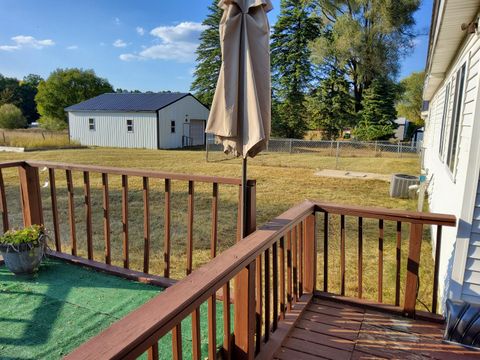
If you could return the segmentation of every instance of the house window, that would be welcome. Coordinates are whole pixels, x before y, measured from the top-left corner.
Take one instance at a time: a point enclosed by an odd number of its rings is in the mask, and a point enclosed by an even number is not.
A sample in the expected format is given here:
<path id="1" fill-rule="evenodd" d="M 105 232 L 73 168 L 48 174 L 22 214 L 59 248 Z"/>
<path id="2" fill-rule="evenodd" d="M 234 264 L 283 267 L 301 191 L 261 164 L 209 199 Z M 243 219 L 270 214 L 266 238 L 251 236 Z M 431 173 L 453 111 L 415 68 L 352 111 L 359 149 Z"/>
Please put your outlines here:
<path id="1" fill-rule="evenodd" d="M 95 119 L 93 118 L 89 118 L 89 130 L 94 131 L 96 130 L 95 121 Z"/>
<path id="2" fill-rule="evenodd" d="M 134 131 L 134 127 L 133 120 L 127 120 L 127 132 L 132 133 Z"/>
<path id="3" fill-rule="evenodd" d="M 440 139 L 439 150 L 439 154 L 442 159 L 444 158 L 444 149 L 446 126 L 448 111 L 450 92 L 450 83 L 449 83 L 446 88 L 445 93 L 445 97 L 442 117 L 441 130 Z"/>
<path id="4" fill-rule="evenodd" d="M 171 123 L 171 133 L 175 133 L 176 132 L 175 129 L 175 121 L 172 120 Z"/>
<path id="5" fill-rule="evenodd" d="M 463 98 L 466 68 L 466 64 L 464 64 L 457 72 L 455 93 L 450 130 L 447 154 L 447 162 L 449 169 L 453 172 L 455 167 L 457 155 L 458 147 L 458 142 Z"/>

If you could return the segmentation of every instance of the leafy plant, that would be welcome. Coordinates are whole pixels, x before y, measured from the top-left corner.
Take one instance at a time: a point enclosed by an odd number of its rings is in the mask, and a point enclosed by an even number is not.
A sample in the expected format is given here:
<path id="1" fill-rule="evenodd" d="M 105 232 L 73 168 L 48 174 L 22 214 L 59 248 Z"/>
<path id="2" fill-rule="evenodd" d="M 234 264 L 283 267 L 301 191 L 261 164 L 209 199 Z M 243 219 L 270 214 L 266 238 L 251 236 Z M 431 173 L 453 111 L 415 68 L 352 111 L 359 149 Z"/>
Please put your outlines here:
<path id="1" fill-rule="evenodd" d="M 0 244 L 5 245 L 18 245 L 28 243 L 35 245 L 39 245 L 41 236 L 44 234 L 45 230 L 42 225 L 31 225 L 33 226 L 26 227 L 22 229 L 16 230 L 11 230 L 7 231 L 4 235 L 0 236 Z"/>

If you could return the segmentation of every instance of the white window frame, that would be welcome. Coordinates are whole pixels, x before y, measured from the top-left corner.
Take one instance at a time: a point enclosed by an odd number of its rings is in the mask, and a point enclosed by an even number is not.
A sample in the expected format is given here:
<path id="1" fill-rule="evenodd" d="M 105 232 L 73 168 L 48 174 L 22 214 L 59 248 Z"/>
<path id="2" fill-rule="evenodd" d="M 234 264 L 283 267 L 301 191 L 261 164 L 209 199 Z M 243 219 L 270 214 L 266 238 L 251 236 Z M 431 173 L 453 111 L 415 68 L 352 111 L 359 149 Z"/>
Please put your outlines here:
<path id="1" fill-rule="evenodd" d="M 134 120 L 132 119 L 128 119 L 126 120 L 127 128 L 127 132 L 129 133 L 133 133 L 134 131 Z M 128 123 L 131 122 L 130 124 Z"/>
<path id="2" fill-rule="evenodd" d="M 439 151 L 439 155 L 442 162 L 444 161 L 445 157 L 445 137 L 447 129 L 447 122 L 448 116 L 451 91 L 451 86 L 452 82 L 449 82 L 446 86 L 445 91 L 442 117 L 440 133 Z"/>
<path id="3" fill-rule="evenodd" d="M 90 131 L 96 131 L 96 122 L 95 118 L 89 118 L 88 121 L 88 126 Z"/>

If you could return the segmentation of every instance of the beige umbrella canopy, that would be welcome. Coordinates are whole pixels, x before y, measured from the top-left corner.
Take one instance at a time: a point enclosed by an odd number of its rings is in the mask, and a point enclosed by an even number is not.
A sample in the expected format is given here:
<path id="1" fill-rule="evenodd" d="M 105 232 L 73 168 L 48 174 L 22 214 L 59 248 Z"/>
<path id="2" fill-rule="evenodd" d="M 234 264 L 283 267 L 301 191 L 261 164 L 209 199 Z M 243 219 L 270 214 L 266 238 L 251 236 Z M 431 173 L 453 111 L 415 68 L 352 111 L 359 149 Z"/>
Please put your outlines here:
<path id="1" fill-rule="evenodd" d="M 271 0 L 220 0 L 219 5 L 224 11 L 220 24 L 220 36 L 222 51 L 222 64 L 210 114 L 205 132 L 216 135 L 216 141 L 223 144 L 225 153 L 232 153 L 236 156 L 242 156 L 245 160 L 248 156 L 253 157 L 265 148 L 269 138 L 271 125 L 271 85 L 270 76 L 269 25 L 266 13 L 272 9 Z"/>

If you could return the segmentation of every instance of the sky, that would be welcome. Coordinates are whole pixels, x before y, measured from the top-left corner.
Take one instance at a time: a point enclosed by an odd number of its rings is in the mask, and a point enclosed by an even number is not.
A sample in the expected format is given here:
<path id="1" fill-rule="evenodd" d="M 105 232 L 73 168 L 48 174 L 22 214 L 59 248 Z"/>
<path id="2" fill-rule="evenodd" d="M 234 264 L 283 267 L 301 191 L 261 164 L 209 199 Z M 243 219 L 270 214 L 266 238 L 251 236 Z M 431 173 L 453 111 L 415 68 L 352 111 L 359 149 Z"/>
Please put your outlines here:
<path id="1" fill-rule="evenodd" d="M 56 68 L 76 67 L 93 70 L 100 76 L 108 79 L 114 88 L 147 91 L 189 91 L 195 65 L 195 50 L 198 45 L 198 38 L 203 28 L 201 23 L 206 16 L 211 0 L 21 0 L 0 0 L 0 74 L 21 79 L 27 74 L 34 73 L 46 78 Z M 414 71 L 424 70 L 429 39 L 426 35 L 415 39 L 415 50 L 402 60 L 400 79 Z M 416 30 L 427 35 L 431 16 L 432 0 L 423 0 L 421 8 L 415 15 L 417 23 Z M 280 0 L 272 0 L 275 9 L 269 13 L 270 23 L 274 24 L 279 14 Z"/>

